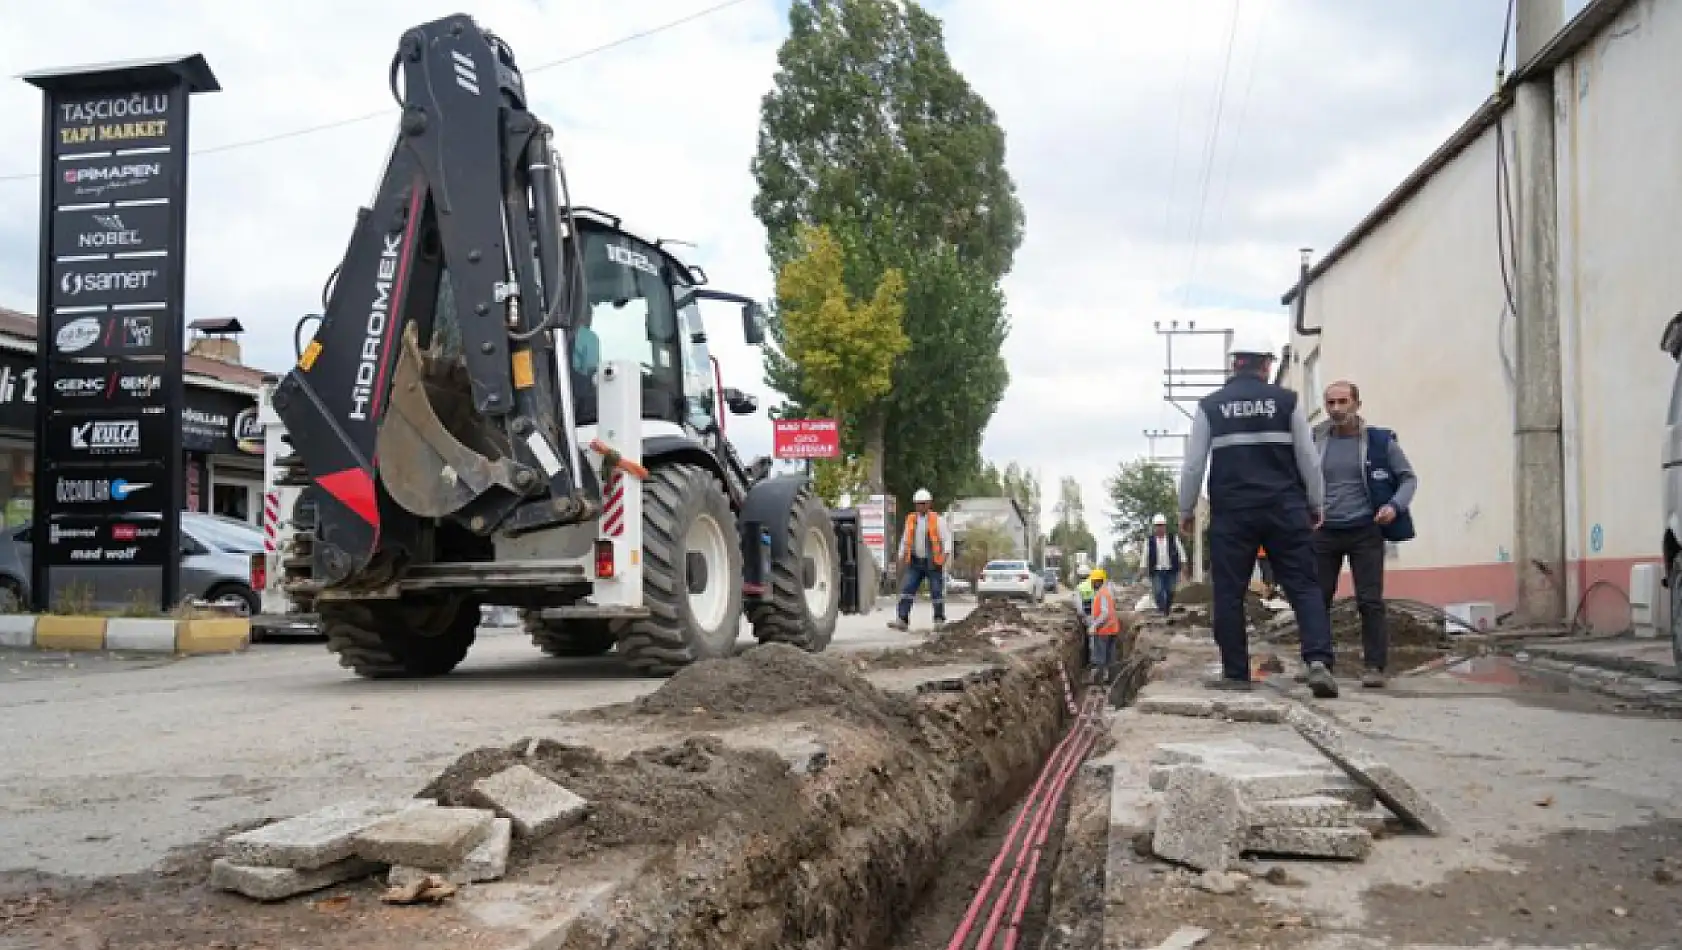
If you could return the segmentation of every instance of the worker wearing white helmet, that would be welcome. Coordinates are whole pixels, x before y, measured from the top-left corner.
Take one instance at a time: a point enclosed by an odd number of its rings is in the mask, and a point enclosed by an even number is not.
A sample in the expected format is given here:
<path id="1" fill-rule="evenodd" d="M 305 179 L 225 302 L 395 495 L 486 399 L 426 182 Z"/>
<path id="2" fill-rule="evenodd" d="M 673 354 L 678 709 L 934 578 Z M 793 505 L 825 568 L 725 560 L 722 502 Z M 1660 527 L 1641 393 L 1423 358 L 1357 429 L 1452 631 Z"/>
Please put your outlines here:
<path id="1" fill-rule="evenodd" d="M 1174 592 L 1181 574 L 1189 569 L 1184 548 L 1178 536 L 1170 533 L 1166 516 L 1159 513 L 1152 517 L 1152 534 L 1146 545 L 1145 558 L 1147 573 L 1151 580 L 1153 596 L 1159 612 L 1165 616 L 1171 611 Z"/>
<path id="2" fill-rule="evenodd" d="M 945 624 L 944 572 L 948 554 L 948 548 L 940 515 L 932 509 L 932 493 L 920 487 L 913 495 L 914 511 L 907 515 L 900 544 L 900 563 L 903 576 L 902 589 L 895 620 L 888 625 L 892 628 L 903 631 L 908 629 L 911 609 L 916 595 L 925 580 L 928 585 L 935 627 Z"/>
<path id="3" fill-rule="evenodd" d="M 1307 684 L 1317 698 L 1338 696 L 1328 612 L 1320 593 L 1311 535 L 1323 520 L 1324 481 L 1311 430 L 1296 394 L 1269 381 L 1274 361 L 1273 345 L 1264 335 L 1239 330 L 1231 347 L 1231 374 L 1225 385 L 1201 399 L 1194 417 L 1180 480 L 1179 503 L 1182 533 L 1190 533 L 1206 467 L 1211 520 L 1209 531 L 1214 635 L 1220 650 L 1222 674 L 1206 685 L 1223 690 L 1252 688 L 1244 600 L 1259 548 L 1266 546 L 1276 579 L 1296 615 Z"/>

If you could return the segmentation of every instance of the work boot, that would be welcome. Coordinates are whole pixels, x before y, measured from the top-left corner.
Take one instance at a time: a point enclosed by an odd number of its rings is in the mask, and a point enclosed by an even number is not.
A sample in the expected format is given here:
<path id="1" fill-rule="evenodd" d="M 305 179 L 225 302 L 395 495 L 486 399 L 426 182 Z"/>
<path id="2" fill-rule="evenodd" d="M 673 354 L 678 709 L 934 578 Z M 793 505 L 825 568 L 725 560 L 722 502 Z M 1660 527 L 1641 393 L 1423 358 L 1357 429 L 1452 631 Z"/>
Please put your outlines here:
<path id="1" fill-rule="evenodd" d="M 1383 688 L 1386 684 L 1386 678 L 1384 672 L 1379 669 L 1370 667 L 1363 671 L 1361 678 L 1361 685 L 1365 688 Z"/>
<path id="2" fill-rule="evenodd" d="M 903 632 L 908 631 L 908 620 L 904 619 L 896 619 L 888 622 L 887 626 L 891 629 Z"/>
<path id="3" fill-rule="evenodd" d="M 1305 679 L 1313 695 L 1318 698 L 1336 698 L 1339 694 L 1339 688 L 1335 679 L 1330 671 L 1323 662 L 1315 661 L 1309 664 Z"/>
<path id="4" fill-rule="evenodd" d="M 1229 678 L 1224 676 L 1209 676 L 1203 680 L 1204 688 L 1223 691 L 1253 691 L 1254 683 L 1248 679 Z"/>

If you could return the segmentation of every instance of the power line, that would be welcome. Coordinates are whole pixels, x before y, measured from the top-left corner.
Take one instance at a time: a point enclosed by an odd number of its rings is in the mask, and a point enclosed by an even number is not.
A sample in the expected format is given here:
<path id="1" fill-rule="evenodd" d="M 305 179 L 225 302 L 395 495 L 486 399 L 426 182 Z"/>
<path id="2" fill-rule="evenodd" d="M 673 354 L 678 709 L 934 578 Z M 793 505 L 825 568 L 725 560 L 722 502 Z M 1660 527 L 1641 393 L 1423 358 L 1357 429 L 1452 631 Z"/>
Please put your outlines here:
<path id="1" fill-rule="evenodd" d="M 741 4 L 748 0 L 725 0 L 714 5 L 681 17 L 533 67 L 522 69 L 523 73 L 528 75 L 575 62 L 687 24 Z M 340 128 L 380 118 L 389 118 L 392 111 L 388 108 L 365 114 L 266 136 L 193 150 L 190 155 L 199 156 L 252 147 Z M 0 182 L 39 179 L 40 172 L 31 172 L 0 175 Z"/>
<path id="2" fill-rule="evenodd" d="M 1216 205 L 1217 210 L 1216 227 L 1217 233 L 1224 224 L 1228 208 L 1234 166 L 1236 165 L 1245 125 L 1245 120 L 1259 61 L 1263 58 L 1267 34 L 1268 12 L 1273 8 L 1264 6 L 1259 14 L 1260 20 L 1257 26 L 1253 53 L 1249 62 L 1245 83 L 1239 101 L 1229 153 L 1229 159 L 1224 171 Z"/>
<path id="3" fill-rule="evenodd" d="M 1227 37 L 1221 74 L 1217 85 L 1213 117 L 1208 141 L 1205 148 L 1204 165 L 1197 213 L 1192 234 L 1191 259 L 1186 280 L 1182 308 L 1189 307 L 1190 298 L 1200 244 L 1203 220 L 1205 215 L 1208 193 L 1220 128 L 1226 89 L 1240 16 L 1239 1 L 1234 0 L 1231 20 Z"/>

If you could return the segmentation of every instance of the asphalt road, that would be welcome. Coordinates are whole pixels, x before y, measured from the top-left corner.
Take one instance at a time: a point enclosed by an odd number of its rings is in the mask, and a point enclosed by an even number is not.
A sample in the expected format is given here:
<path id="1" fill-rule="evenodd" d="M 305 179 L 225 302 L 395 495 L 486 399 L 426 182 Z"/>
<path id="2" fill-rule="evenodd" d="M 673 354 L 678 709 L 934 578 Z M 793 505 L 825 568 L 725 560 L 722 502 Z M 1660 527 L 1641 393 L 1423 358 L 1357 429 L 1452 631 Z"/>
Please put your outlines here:
<path id="1" fill-rule="evenodd" d="M 452 759 L 470 749 L 541 733 L 555 713 L 629 701 L 658 687 L 662 680 L 639 677 L 614 659 L 561 660 L 545 657 L 517 629 L 485 628 L 465 663 L 448 677 L 422 681 L 366 681 L 342 669 L 319 642 L 262 643 L 239 655 L 177 659 L 0 651 L 0 870 L 84 876 L 132 873 L 151 866 L 173 848 L 193 844 L 234 823 L 299 813 L 333 801 L 375 795 L 411 796 Z M 842 617 L 832 651 L 875 650 L 916 641 L 885 627 L 893 612 L 888 606 L 864 616 Z M 913 614 L 913 631 L 929 621 L 926 601 Z M 953 602 L 948 617 L 959 620 L 970 607 Z"/>

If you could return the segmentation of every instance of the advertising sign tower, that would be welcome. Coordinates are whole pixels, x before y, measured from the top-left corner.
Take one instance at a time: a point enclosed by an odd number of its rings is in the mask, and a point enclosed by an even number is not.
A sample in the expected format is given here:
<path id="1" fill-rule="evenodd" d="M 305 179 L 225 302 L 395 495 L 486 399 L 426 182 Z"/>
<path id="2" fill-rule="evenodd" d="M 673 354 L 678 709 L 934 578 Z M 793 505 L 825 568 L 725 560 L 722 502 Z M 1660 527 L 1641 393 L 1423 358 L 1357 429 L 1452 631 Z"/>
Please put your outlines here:
<path id="1" fill-rule="evenodd" d="M 167 59 L 136 61 L 31 73 L 21 77 L 44 92 L 37 335 L 36 472 L 31 537 L 31 608 L 46 611 L 59 587 L 54 570 L 99 566 L 97 586 L 131 592 L 155 590 L 160 607 L 168 611 L 179 599 L 180 518 L 184 488 L 182 421 L 188 118 L 189 95 L 221 89 L 202 54 Z"/>

